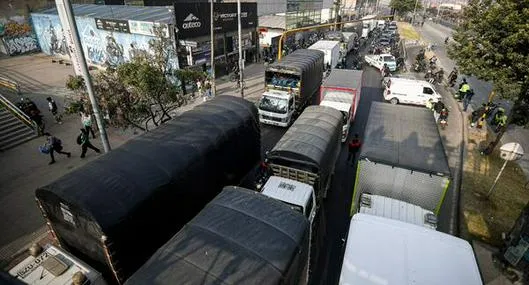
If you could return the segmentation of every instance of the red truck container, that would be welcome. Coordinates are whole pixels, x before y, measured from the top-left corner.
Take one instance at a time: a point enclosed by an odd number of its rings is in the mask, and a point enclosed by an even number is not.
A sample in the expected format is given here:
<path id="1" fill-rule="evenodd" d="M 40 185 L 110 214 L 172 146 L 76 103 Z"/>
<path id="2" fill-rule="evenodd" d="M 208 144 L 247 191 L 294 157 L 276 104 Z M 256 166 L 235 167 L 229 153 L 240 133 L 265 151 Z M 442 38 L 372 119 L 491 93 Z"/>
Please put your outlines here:
<path id="1" fill-rule="evenodd" d="M 334 69 L 320 87 L 320 105 L 330 107 L 341 111 L 343 115 L 342 142 L 347 140 L 350 124 L 354 120 L 360 99 L 363 77 L 363 71 L 339 69 Z"/>

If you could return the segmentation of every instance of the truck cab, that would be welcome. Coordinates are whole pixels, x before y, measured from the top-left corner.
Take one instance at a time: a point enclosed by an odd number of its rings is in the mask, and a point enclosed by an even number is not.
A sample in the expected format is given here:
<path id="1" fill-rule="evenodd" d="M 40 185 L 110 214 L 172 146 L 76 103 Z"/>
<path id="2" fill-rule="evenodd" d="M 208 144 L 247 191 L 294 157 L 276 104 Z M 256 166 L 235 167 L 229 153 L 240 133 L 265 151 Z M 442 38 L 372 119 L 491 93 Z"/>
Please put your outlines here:
<path id="1" fill-rule="evenodd" d="M 288 205 L 292 209 L 301 213 L 308 219 L 311 225 L 314 221 L 314 218 L 316 214 L 316 198 L 314 189 L 311 185 L 303 183 L 290 179 L 277 176 L 270 176 L 269 178 L 262 188 L 261 193 L 264 195 L 280 201 Z"/>
<path id="2" fill-rule="evenodd" d="M 295 103 L 296 97 L 292 93 L 288 91 L 274 90 L 269 90 L 264 92 L 259 102 L 259 118 L 260 122 L 267 124 L 285 127 L 289 126 L 293 120 L 291 119 L 294 115 L 295 109 Z"/>
<path id="3" fill-rule="evenodd" d="M 346 142 L 348 135 L 351 121 L 353 117 L 354 112 L 353 107 L 354 109 L 353 102 L 353 95 L 347 94 L 343 94 L 346 96 L 341 96 L 343 92 L 330 90 L 325 96 L 324 99 L 320 103 L 321 106 L 325 106 L 333 108 L 341 112 L 343 116 L 343 121 L 341 142 Z M 347 97 L 351 97 L 350 102 L 340 102 L 339 99 L 350 99 Z"/>

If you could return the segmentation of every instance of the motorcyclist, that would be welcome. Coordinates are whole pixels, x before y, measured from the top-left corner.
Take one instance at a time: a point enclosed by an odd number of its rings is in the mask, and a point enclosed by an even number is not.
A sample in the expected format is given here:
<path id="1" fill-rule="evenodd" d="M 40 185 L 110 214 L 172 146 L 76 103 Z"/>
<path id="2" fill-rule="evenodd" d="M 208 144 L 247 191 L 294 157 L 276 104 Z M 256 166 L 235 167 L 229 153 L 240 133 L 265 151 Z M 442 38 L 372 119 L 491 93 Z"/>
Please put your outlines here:
<path id="1" fill-rule="evenodd" d="M 421 61 L 425 59 L 425 50 L 423 49 L 421 49 L 417 55 L 416 58 L 417 61 Z"/>
<path id="2" fill-rule="evenodd" d="M 382 71 L 383 77 L 387 77 L 390 76 L 390 70 L 387 64 L 385 62 L 384 65 L 382 69 Z"/>
<path id="3" fill-rule="evenodd" d="M 458 92 L 459 91 L 457 95 L 458 95 L 456 99 L 460 101 L 460 100 L 466 96 L 466 94 L 470 89 L 470 85 L 467 83 L 466 78 L 464 78 L 459 86 Z"/>
<path id="4" fill-rule="evenodd" d="M 436 66 L 437 61 L 437 57 L 435 55 L 431 57 L 429 61 L 429 64 L 432 69 L 434 69 Z"/>
<path id="5" fill-rule="evenodd" d="M 449 113 L 447 109 L 448 108 L 444 108 L 440 111 L 439 115 L 439 119 L 441 120 L 445 120 L 446 121 L 448 117 Z"/>
<path id="6" fill-rule="evenodd" d="M 454 86 L 458 76 L 458 71 L 456 67 L 454 67 L 454 68 L 449 75 L 448 80 L 449 78 L 449 83 L 450 87 L 452 87 Z"/>
<path id="7" fill-rule="evenodd" d="M 440 114 L 442 110 L 446 108 L 445 104 L 441 101 L 439 100 L 433 104 L 434 117 L 436 121 L 436 123 L 439 119 Z"/>
<path id="8" fill-rule="evenodd" d="M 443 68 L 439 68 L 441 69 L 439 71 L 435 73 L 435 78 L 436 82 L 441 83 L 443 80 L 444 76 L 444 72 Z"/>

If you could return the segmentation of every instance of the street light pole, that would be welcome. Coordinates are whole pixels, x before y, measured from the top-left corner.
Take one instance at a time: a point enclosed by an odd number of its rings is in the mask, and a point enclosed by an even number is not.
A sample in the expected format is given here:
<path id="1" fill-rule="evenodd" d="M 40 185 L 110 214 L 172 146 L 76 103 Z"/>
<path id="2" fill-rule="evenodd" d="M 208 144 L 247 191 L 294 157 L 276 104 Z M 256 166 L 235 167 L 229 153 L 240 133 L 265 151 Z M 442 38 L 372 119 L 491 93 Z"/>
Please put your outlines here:
<path id="1" fill-rule="evenodd" d="M 71 39 L 75 48 L 71 48 L 75 55 L 79 61 L 79 65 L 87 90 L 88 95 L 91 103 L 95 119 L 98 126 L 105 153 L 109 152 L 111 149 L 108 139 L 105 127 L 104 127 L 102 118 L 98 103 L 93 90 L 92 80 L 86 63 L 86 59 L 83 51 L 76 24 L 71 4 L 69 0 L 56 0 L 57 9 L 65 12 L 67 23 L 61 23 L 64 24 L 68 24 L 71 35 L 68 35 Z"/>
<path id="2" fill-rule="evenodd" d="M 238 20 L 238 39 L 239 61 L 239 85 L 241 98 L 244 98 L 244 83 L 243 85 L 244 77 L 244 61 L 242 51 L 242 35 L 241 14 L 241 1 L 237 0 Z"/>
<path id="3" fill-rule="evenodd" d="M 215 40 L 214 33 L 214 0 L 210 0 L 210 39 L 210 54 L 211 76 L 211 94 L 214 98 L 216 95 L 215 72 L 215 68 L 214 41 Z"/>

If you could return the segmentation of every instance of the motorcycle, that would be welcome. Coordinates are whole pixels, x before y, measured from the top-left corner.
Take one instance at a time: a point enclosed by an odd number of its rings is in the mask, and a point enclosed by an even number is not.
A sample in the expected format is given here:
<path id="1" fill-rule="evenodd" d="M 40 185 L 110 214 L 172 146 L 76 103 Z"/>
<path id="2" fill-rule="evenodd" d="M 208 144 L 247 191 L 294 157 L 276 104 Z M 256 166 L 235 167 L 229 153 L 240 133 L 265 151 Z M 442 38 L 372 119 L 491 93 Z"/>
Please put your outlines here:
<path id="1" fill-rule="evenodd" d="M 439 124 L 442 130 L 444 130 L 446 128 L 447 124 L 447 119 L 445 118 L 440 118 L 439 120 Z"/>
<path id="2" fill-rule="evenodd" d="M 417 72 L 422 72 L 426 70 L 426 63 L 423 61 L 416 61 L 414 65 L 414 71 Z"/>
<path id="3" fill-rule="evenodd" d="M 435 75 L 434 74 L 432 70 L 430 68 L 426 73 L 424 77 L 424 79 L 430 83 L 433 83 Z"/>

